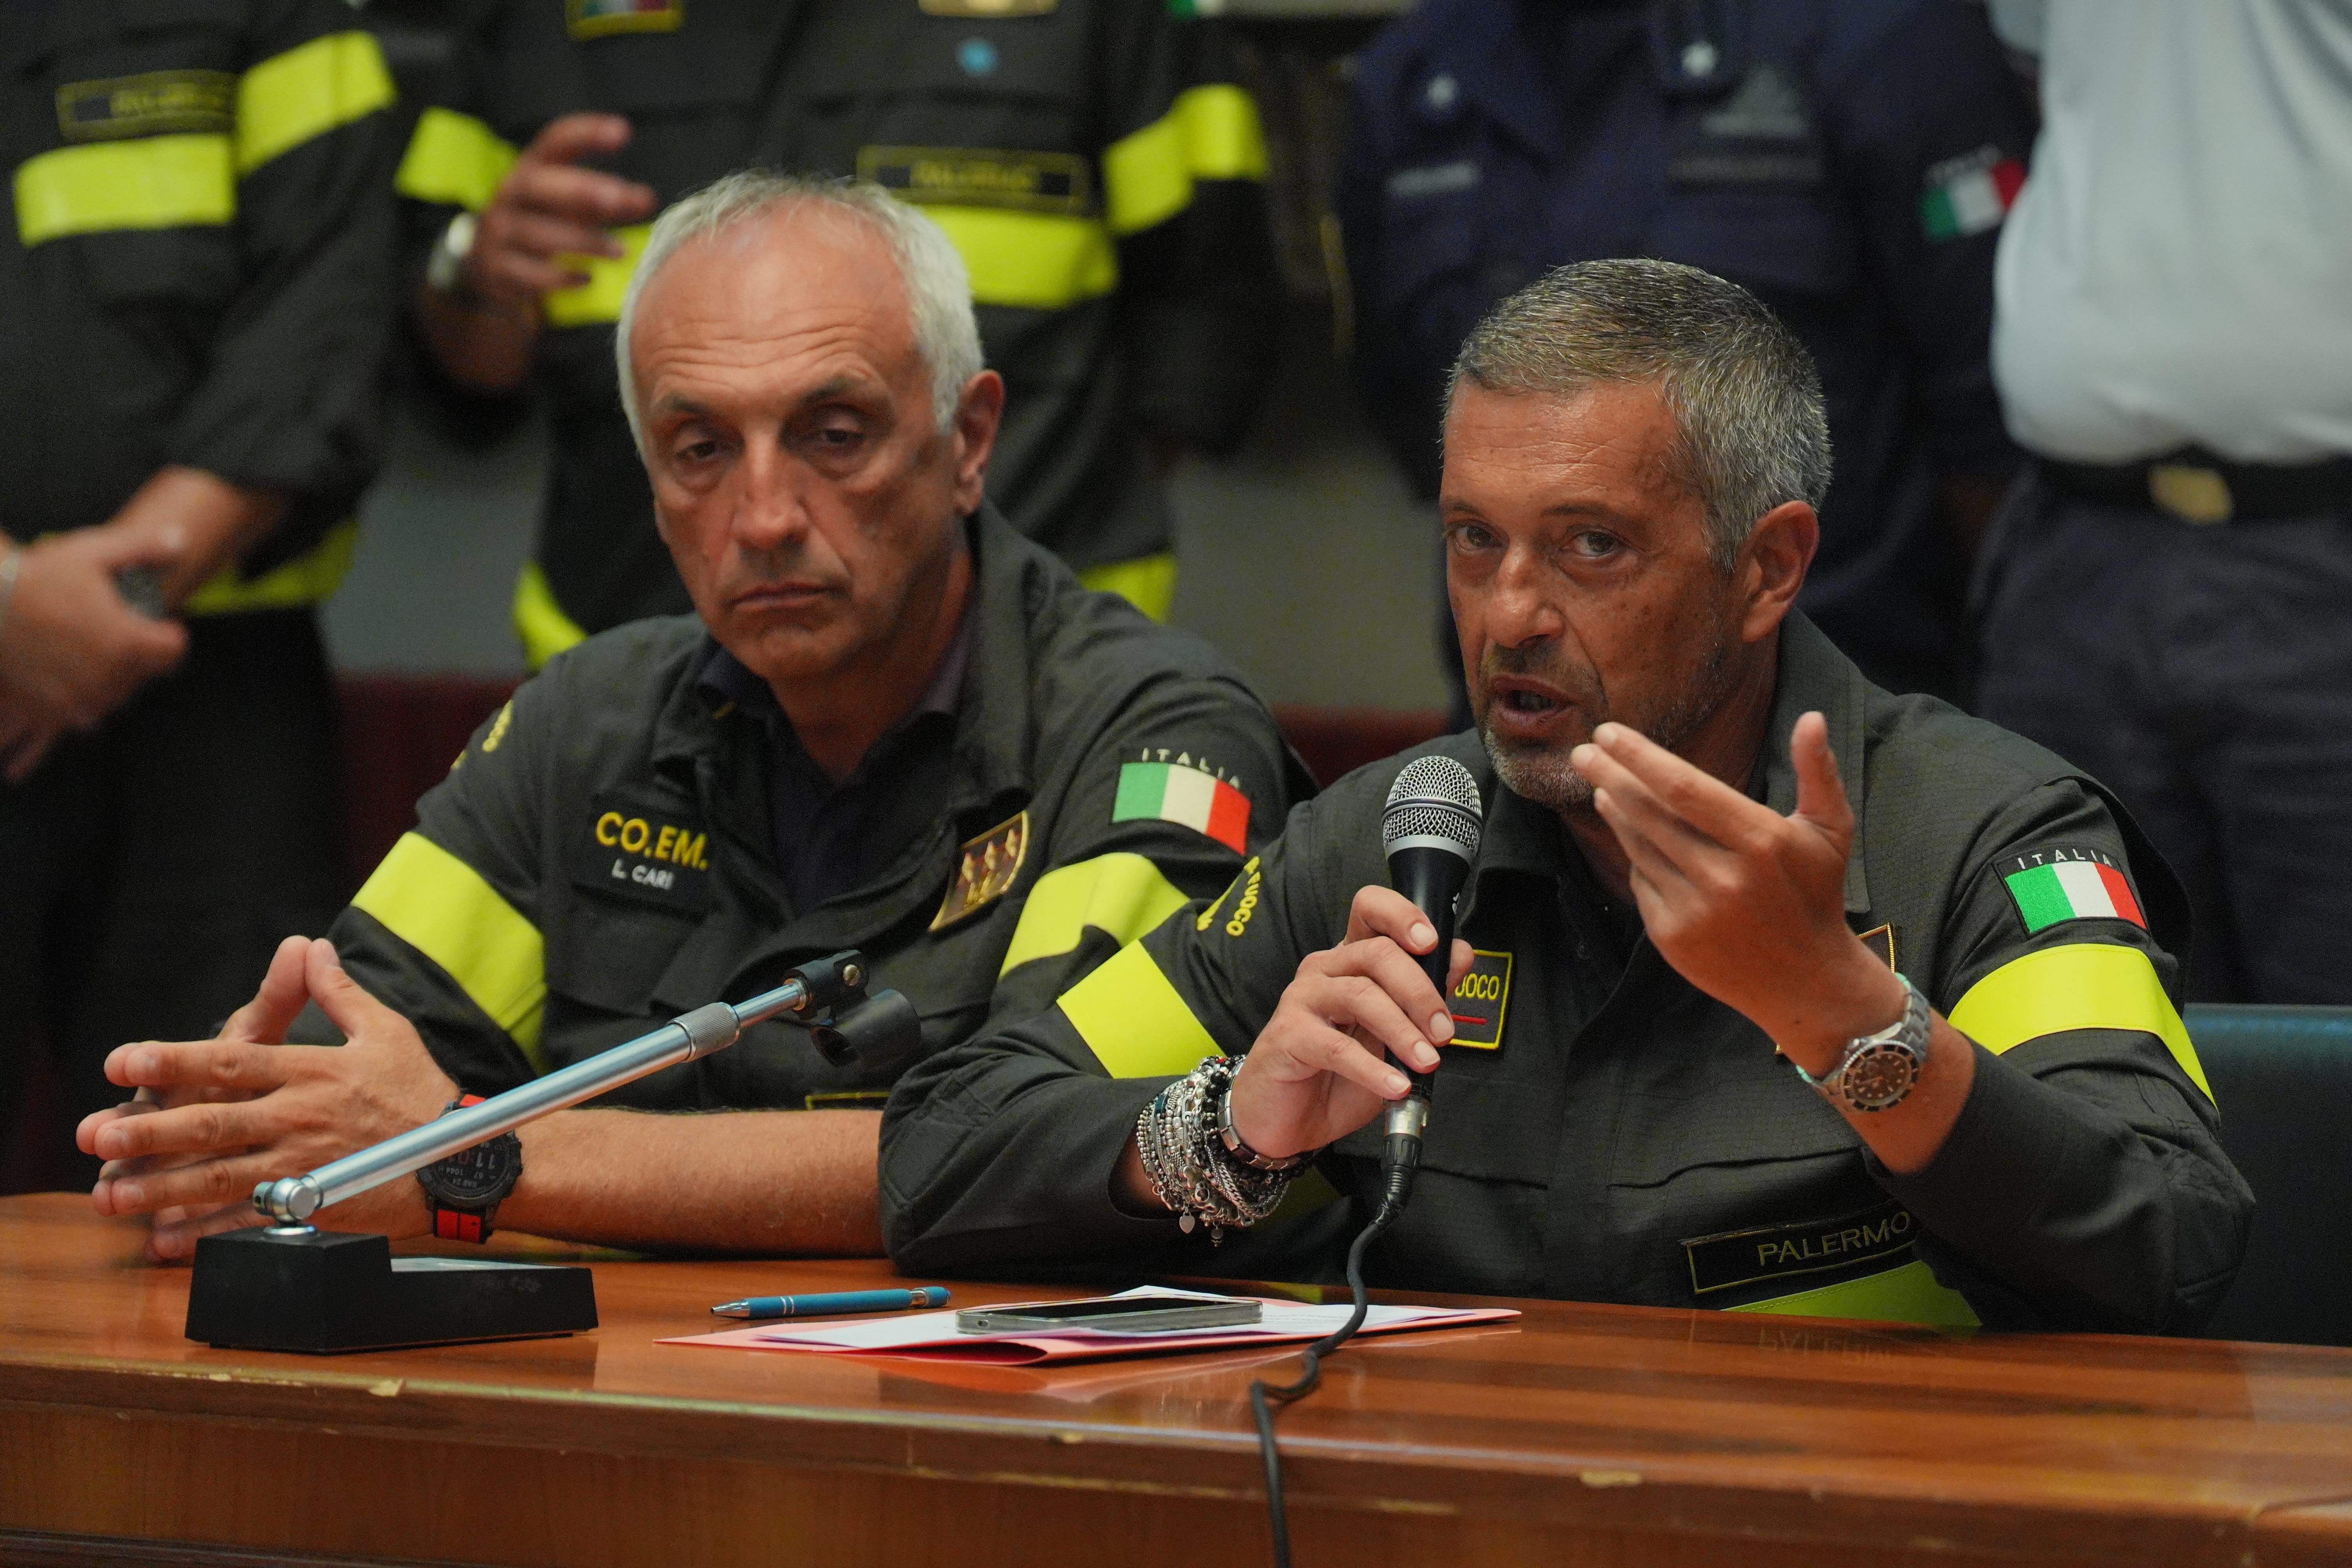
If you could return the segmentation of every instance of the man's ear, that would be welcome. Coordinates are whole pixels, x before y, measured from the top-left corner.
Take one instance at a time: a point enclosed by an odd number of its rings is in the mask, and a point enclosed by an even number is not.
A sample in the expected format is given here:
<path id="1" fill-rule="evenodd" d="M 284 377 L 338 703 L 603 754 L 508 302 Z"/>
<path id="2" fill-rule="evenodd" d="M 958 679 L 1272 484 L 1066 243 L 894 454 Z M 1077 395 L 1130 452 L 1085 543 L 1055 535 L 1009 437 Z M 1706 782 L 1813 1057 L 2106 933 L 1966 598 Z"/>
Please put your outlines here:
<path id="1" fill-rule="evenodd" d="M 978 509 L 982 498 L 985 470 L 1000 425 L 1005 400 L 1004 382 L 996 371 L 983 369 L 965 384 L 956 412 L 953 429 L 953 458 L 955 465 L 955 500 L 959 514 L 968 514 Z"/>
<path id="2" fill-rule="evenodd" d="M 1801 500 L 1783 503 L 1765 514 L 1751 529 L 1735 571 L 1744 604 L 1740 629 L 1741 640 L 1753 644 L 1773 634 L 1792 607 L 1818 546 L 1820 527 L 1817 514 L 1810 504 Z"/>

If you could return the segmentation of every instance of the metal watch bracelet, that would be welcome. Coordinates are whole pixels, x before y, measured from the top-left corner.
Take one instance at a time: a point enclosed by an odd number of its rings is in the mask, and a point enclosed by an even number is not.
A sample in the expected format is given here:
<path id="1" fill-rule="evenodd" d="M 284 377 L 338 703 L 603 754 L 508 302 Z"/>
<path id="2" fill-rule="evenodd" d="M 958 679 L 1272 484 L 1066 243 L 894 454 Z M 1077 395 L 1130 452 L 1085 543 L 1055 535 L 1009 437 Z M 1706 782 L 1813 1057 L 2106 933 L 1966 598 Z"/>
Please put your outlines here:
<path id="1" fill-rule="evenodd" d="M 1896 1022 L 1876 1032 L 1848 1040 L 1832 1068 L 1817 1077 L 1790 1059 L 1801 1079 L 1834 1104 L 1856 1112 L 1868 1113 L 1891 1110 L 1908 1097 L 1926 1064 L 1930 1027 L 1928 1005 L 1914 984 L 1898 972 L 1906 996 L 1904 1011 Z"/>

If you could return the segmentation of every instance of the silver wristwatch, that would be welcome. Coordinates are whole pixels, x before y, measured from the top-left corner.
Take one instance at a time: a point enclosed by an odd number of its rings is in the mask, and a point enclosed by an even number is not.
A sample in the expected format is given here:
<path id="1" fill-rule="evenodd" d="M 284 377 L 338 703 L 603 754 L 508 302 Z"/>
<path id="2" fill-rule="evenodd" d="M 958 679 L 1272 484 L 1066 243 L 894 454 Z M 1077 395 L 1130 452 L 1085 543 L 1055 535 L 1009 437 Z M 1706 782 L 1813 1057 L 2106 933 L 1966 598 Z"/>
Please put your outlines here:
<path id="1" fill-rule="evenodd" d="M 1885 1029 L 1849 1040 L 1831 1071 L 1817 1078 L 1791 1061 L 1801 1078 L 1832 1103 L 1857 1112 L 1878 1112 L 1900 1104 L 1910 1093 L 1926 1061 L 1929 1044 L 1929 1010 L 1926 1000 L 1907 978 L 1898 973 L 1907 999 L 1901 1018 Z"/>
<path id="2" fill-rule="evenodd" d="M 438 295 L 462 300 L 469 295 L 463 278 L 463 267 L 473 247 L 478 229 L 477 216 L 468 211 L 457 214 L 436 241 L 427 257 L 425 279 L 427 287 Z"/>

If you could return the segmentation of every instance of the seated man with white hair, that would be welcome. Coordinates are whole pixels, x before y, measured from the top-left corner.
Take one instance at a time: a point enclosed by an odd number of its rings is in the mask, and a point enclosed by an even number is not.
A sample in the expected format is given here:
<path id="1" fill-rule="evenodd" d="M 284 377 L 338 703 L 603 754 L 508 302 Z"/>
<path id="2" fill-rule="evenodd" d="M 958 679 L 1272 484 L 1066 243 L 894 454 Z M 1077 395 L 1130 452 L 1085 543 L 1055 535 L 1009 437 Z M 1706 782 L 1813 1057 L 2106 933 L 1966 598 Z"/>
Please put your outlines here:
<path id="1" fill-rule="evenodd" d="M 658 523 L 698 614 L 621 626 L 558 658 L 478 732 L 404 837 L 321 940 L 288 937 L 258 993 L 211 1041 L 123 1045 L 107 1068 L 136 1099 L 83 1122 L 80 1147 L 110 1162 L 93 1196 L 101 1213 L 152 1215 L 151 1255 L 185 1257 L 202 1234 L 256 1221 L 247 1198 L 258 1182 L 300 1172 L 632 1037 L 698 1004 L 756 994 L 789 968 L 852 946 L 919 1011 L 926 1052 L 1040 1009 L 1171 910 L 1226 885 L 1306 784 L 1266 710 L 1207 647 L 1097 593 L 1008 526 L 982 496 L 1004 387 L 983 364 L 962 261 L 930 221 L 873 184 L 737 174 L 672 207 L 656 226 L 630 286 L 615 343 L 625 405 L 652 484 Z M 730 1052 L 659 1073 L 465 1156 L 494 1164 L 496 1196 L 467 1201 L 427 1170 L 325 1211 L 336 1227 L 481 1240 L 494 1226 L 627 1246 L 780 1251 L 878 1252 L 875 1147 L 888 1068 L 830 1066 L 796 1025 L 756 1025 Z M 347 1040 L 341 1049 L 281 1044 L 320 1012 Z"/>

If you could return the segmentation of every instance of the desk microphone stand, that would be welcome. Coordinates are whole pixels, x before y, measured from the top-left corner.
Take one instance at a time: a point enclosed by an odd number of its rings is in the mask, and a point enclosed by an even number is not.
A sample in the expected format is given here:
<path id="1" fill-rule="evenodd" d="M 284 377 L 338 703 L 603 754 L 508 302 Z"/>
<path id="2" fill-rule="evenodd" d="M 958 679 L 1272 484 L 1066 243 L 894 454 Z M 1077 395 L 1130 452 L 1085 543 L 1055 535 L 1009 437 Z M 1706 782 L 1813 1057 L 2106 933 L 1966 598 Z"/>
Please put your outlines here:
<path id="1" fill-rule="evenodd" d="M 829 1060 L 888 1062 L 908 1054 L 919 1041 L 919 1020 L 911 1004 L 896 990 L 866 994 L 866 966 L 860 953 L 848 950 L 787 973 L 782 985 L 742 1003 L 710 1003 L 632 1041 L 301 1174 L 259 1184 L 251 1201 L 270 1225 L 205 1237 L 197 1245 L 185 1334 L 215 1346 L 324 1353 L 422 1344 L 565 1334 L 593 1328 L 597 1322 L 590 1269 L 488 1258 L 392 1258 L 384 1236 L 320 1231 L 308 1223 L 316 1213 L 530 1121 L 670 1066 L 725 1050 L 749 1026 L 789 1013 L 810 1025 L 814 1045 Z"/>

